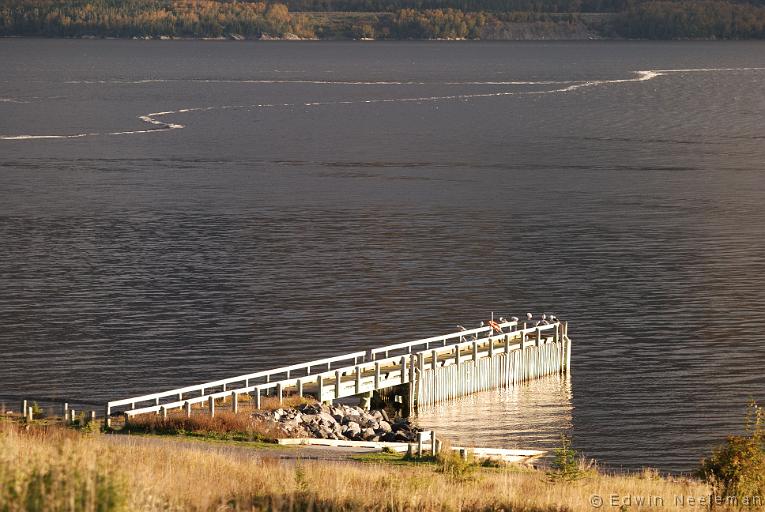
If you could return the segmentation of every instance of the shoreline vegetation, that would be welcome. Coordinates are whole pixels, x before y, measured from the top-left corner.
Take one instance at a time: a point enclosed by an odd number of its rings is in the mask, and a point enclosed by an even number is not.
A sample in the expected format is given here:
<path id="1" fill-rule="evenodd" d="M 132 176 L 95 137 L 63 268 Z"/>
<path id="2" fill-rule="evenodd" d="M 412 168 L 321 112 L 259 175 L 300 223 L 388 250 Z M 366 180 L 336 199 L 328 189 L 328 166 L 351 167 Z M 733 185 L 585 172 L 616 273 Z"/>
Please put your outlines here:
<path id="1" fill-rule="evenodd" d="M 555 511 L 630 510 L 644 507 L 665 510 L 764 510 L 765 479 L 765 413 L 753 402 L 745 419 L 745 435 L 731 436 L 707 458 L 693 475 L 662 475 L 652 468 L 632 473 L 607 473 L 574 451 L 565 435 L 550 467 L 537 469 L 511 464 L 485 464 L 471 457 L 465 460 L 447 448 L 435 457 L 417 457 L 383 452 L 340 457 L 336 454 L 316 461 L 316 454 L 299 447 L 276 447 L 262 441 L 240 441 L 213 431 L 199 431 L 193 440 L 176 431 L 161 434 L 161 429 L 143 429 L 141 434 L 100 430 L 96 424 L 79 419 L 73 427 L 44 418 L 28 420 L 0 416 L 0 510 L 7 512 L 53 510 L 62 512 L 179 511 L 419 511 Z M 214 423 L 201 421 L 198 428 L 215 430 Z M 225 424 L 234 428 L 238 423 L 231 417 Z"/>
<path id="2" fill-rule="evenodd" d="M 254 448 L 247 456 L 224 445 L 183 442 L 177 440 L 85 433 L 59 427 L 22 428 L 11 424 L 0 425 L 0 509 L 10 512 L 40 510 L 75 511 L 253 511 L 407 511 L 510 511 L 591 511 L 592 495 L 665 496 L 669 510 L 681 510 L 673 496 L 708 496 L 711 490 L 701 482 L 685 477 L 663 477 L 650 470 L 634 475 L 608 475 L 596 473 L 577 481 L 551 480 L 545 472 L 518 467 L 486 468 L 458 460 L 404 461 L 400 456 L 385 454 L 346 461 L 281 459 L 277 453 Z"/>
<path id="3" fill-rule="evenodd" d="M 113 38 L 144 39 L 317 40 L 512 40 L 677 39 L 765 39 L 765 0 L 284 0 L 280 2 L 217 0 L 7 0 L 0 5 L 0 37 Z"/>

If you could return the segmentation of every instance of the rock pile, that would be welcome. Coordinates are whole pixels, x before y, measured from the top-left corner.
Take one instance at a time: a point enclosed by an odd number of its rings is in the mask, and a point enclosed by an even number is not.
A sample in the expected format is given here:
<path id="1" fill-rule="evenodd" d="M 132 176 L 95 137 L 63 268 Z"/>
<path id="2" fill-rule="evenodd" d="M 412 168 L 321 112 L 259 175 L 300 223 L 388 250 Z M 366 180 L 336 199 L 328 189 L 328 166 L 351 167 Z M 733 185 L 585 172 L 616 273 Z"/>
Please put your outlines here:
<path id="1" fill-rule="evenodd" d="M 390 419 L 384 410 L 366 411 L 359 407 L 351 407 L 344 405 L 325 405 L 317 404 L 304 404 L 295 408 L 279 409 L 269 412 L 260 412 L 255 414 L 256 418 L 273 423 L 288 437 L 309 437 L 325 439 L 396 442 L 411 442 L 416 440 L 416 435 L 420 430 L 406 418 Z"/>

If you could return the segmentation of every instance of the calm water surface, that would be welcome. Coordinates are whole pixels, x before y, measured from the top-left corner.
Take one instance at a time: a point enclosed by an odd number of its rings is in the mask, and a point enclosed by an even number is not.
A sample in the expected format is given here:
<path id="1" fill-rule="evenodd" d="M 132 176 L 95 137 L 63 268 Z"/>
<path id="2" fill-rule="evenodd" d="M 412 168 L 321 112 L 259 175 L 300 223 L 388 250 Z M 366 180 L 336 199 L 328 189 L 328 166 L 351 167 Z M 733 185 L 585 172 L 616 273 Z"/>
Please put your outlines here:
<path id="1" fill-rule="evenodd" d="M 765 226 L 765 45 L 758 43 L 261 43 L 1 40 L 0 45 L 0 383 L 0 394 L 15 407 L 16 397 L 51 397 L 91 403 L 452 330 L 456 323 L 474 324 L 490 313 L 553 312 L 570 321 L 573 375 L 468 397 L 423 413 L 419 421 L 464 442 L 521 447 L 553 447 L 561 430 L 572 429 L 577 448 L 613 467 L 688 470 L 725 434 L 739 430 L 748 398 L 765 401 Z"/>

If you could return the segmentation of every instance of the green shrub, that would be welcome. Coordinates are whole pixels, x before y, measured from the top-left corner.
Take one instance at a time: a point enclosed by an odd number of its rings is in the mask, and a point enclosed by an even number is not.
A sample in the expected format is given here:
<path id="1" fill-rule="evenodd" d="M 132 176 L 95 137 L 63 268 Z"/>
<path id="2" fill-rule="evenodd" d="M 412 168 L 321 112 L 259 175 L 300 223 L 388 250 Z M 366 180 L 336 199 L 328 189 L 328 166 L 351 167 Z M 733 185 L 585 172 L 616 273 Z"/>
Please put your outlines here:
<path id="1" fill-rule="evenodd" d="M 555 456 L 550 468 L 546 473 L 547 478 L 551 481 L 573 481 L 578 480 L 586 476 L 587 472 L 582 466 L 580 454 L 572 448 L 571 439 L 567 434 L 561 434 L 561 446 L 553 450 Z"/>
<path id="2" fill-rule="evenodd" d="M 745 434 L 740 436 L 728 436 L 726 443 L 714 449 L 711 456 L 703 460 L 697 474 L 707 482 L 712 488 L 714 495 L 722 499 L 728 500 L 735 497 L 739 506 L 745 506 L 754 496 L 765 496 L 765 432 L 762 428 L 765 424 L 765 413 L 753 400 L 748 407 L 745 424 Z"/>
<path id="3" fill-rule="evenodd" d="M 452 480 L 458 482 L 465 482 L 473 479 L 478 465 L 475 460 L 473 453 L 469 451 L 467 460 L 463 460 L 460 454 L 456 451 L 451 449 L 450 445 L 444 441 L 441 451 L 436 455 L 436 471 L 445 474 Z"/>

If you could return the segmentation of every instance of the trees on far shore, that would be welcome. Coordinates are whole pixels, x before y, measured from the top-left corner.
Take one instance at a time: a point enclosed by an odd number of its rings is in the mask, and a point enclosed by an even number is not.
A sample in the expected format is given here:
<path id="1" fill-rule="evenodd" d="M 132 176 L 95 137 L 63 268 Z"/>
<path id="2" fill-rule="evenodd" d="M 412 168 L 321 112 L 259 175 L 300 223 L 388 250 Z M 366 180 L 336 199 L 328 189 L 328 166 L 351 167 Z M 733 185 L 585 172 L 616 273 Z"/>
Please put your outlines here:
<path id="1" fill-rule="evenodd" d="M 50 37 L 184 37 L 195 38 L 283 36 L 288 33 L 310 38 L 475 39 L 503 33 L 503 28 L 516 24 L 535 25 L 546 35 L 555 33 L 560 26 L 586 26 L 590 32 L 606 37 L 653 39 L 765 39 L 765 0 L 372 0 L 283 0 L 279 2 L 218 0 L 6 0 L 0 4 L 0 36 L 28 35 Z M 342 8 L 354 9 L 355 13 L 320 14 L 302 11 Z M 591 11 L 611 13 L 589 19 L 584 13 Z M 365 12 L 376 7 L 380 12 Z"/>

